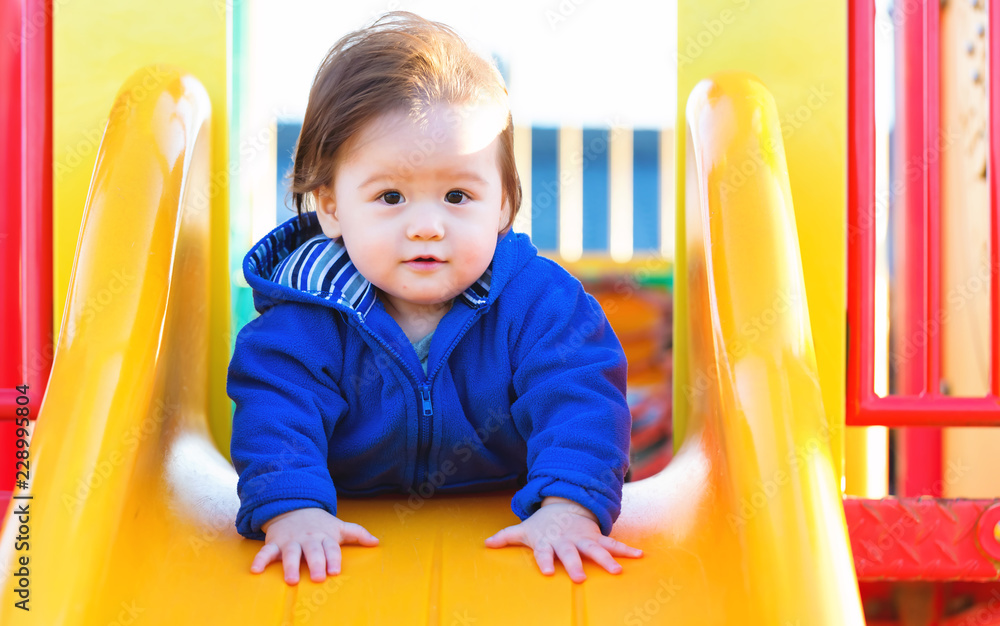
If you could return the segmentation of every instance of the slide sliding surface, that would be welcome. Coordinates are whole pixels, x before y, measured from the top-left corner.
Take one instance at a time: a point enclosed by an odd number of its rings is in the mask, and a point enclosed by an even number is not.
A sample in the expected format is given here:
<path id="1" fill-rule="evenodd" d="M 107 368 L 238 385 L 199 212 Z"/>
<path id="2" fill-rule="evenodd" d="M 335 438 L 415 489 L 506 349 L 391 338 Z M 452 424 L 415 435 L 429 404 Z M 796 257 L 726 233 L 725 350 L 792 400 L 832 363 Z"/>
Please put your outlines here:
<path id="1" fill-rule="evenodd" d="M 277 564 L 254 576 L 248 566 L 262 543 L 241 538 L 234 529 L 237 474 L 214 445 L 207 426 L 208 307 L 209 280 L 209 100 L 197 80 L 177 72 L 148 94 L 134 77 L 118 93 L 101 146 L 82 225 L 53 371 L 30 447 L 30 485 L 14 493 L 30 505 L 27 523 L 9 513 L 0 532 L 2 624 L 477 624 L 741 624 L 799 625 L 863 623 L 838 486 L 834 476 L 806 306 L 799 251 L 777 114 L 768 92 L 752 78 L 732 73 L 701 82 L 688 105 L 687 225 L 688 313 L 692 329 L 690 379 L 678 382 L 678 392 L 692 394 L 684 441 L 671 465 L 651 478 L 628 484 L 614 536 L 645 551 L 642 560 L 622 560 L 625 572 L 615 577 L 588 562 L 586 583 L 574 585 L 559 567 L 554 577 L 541 576 L 527 548 L 487 549 L 483 540 L 516 519 L 510 510 L 510 491 L 467 496 L 395 497 L 341 501 L 339 515 L 368 527 L 381 541 L 379 548 L 344 547 L 343 575 L 314 584 L 304 569 L 300 584 L 287 587 Z M 27 580 L 30 612 L 17 608 L 20 580 Z M 25 525 L 30 548 L 14 549 Z"/>

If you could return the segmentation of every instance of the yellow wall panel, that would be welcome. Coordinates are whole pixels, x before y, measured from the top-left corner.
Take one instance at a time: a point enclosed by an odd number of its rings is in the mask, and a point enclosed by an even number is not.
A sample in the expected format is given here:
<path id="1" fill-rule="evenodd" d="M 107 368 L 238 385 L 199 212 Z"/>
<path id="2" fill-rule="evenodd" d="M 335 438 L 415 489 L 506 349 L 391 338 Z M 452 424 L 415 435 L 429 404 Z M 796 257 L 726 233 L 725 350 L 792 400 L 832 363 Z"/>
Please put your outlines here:
<path id="1" fill-rule="evenodd" d="M 227 257 L 228 205 L 227 23 L 227 3 L 223 1 L 185 0 L 162 2 L 147 0 L 76 0 L 54 3 L 53 42 L 53 252 L 54 324 L 59 329 L 84 206 L 100 142 L 115 94 L 126 78 L 143 66 L 156 63 L 175 66 L 196 76 L 206 88 L 212 102 L 212 236 L 211 269 L 213 285 L 228 285 Z M 214 289 L 210 308 L 212 336 L 209 375 L 209 405 L 214 437 L 228 456 L 230 403 L 225 393 L 225 375 L 229 354 L 229 289 Z M 166 77 L 152 70 L 145 79 L 152 89 Z M 101 302 L 94 300 L 94 313 L 100 315 Z M 121 268 L 122 275 L 128 277 L 131 268 Z"/>
<path id="2" fill-rule="evenodd" d="M 684 129 L 684 113 L 688 95 L 698 81 L 720 70 L 743 70 L 755 74 L 772 93 L 777 104 L 787 158 L 812 329 L 826 413 L 831 425 L 843 425 L 845 388 L 846 234 L 845 200 L 847 4 L 839 0 L 769 3 L 746 0 L 710 0 L 678 3 L 678 129 Z M 696 388 L 685 361 L 688 330 L 684 313 L 686 261 L 683 257 L 683 215 L 680 211 L 676 265 L 675 344 L 675 414 L 682 435 L 689 394 Z M 685 134 L 677 133 L 678 201 L 683 207 Z M 834 457 L 842 476 L 843 430 L 832 441 Z M 759 165 L 751 159 L 745 165 L 748 171 Z"/>

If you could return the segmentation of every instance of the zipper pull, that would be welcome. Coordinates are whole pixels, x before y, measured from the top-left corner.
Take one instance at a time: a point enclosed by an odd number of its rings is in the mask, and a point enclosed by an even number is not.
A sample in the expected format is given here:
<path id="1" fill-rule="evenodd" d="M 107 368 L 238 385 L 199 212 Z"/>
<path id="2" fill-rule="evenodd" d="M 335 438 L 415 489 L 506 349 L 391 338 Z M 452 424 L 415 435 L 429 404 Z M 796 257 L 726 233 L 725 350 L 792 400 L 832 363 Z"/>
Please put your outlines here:
<path id="1" fill-rule="evenodd" d="M 423 416 L 429 416 L 433 415 L 433 412 L 430 395 L 429 388 L 421 387 L 421 396 L 423 408 Z"/>

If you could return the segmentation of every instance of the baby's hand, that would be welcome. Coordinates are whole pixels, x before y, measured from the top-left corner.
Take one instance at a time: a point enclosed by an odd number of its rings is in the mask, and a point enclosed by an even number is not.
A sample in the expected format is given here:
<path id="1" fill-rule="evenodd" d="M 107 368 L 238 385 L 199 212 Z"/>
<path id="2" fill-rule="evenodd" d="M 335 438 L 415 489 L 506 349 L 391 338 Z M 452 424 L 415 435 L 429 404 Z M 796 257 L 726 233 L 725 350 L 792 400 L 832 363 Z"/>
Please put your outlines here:
<path id="1" fill-rule="evenodd" d="M 262 525 L 262 529 L 266 534 L 265 544 L 258 552 L 251 565 L 251 572 L 259 574 L 272 562 L 283 556 L 284 579 L 287 584 L 297 584 L 299 580 L 300 556 L 304 555 L 310 571 L 310 578 L 315 582 L 324 582 L 327 572 L 331 575 L 339 574 L 341 566 L 341 544 L 355 543 L 365 546 L 376 546 L 379 540 L 360 525 L 343 521 L 319 508 L 302 508 L 276 516 Z"/>
<path id="2" fill-rule="evenodd" d="M 579 554 L 584 554 L 613 574 L 618 574 L 623 570 L 612 556 L 635 558 L 641 557 L 642 551 L 603 535 L 592 512 L 577 503 L 563 498 L 546 497 L 537 511 L 521 523 L 503 529 L 486 540 L 486 546 L 497 549 L 508 545 L 523 545 L 533 549 L 536 561 L 543 575 L 554 574 L 554 553 L 563 564 L 571 580 L 579 584 L 586 579 Z"/>

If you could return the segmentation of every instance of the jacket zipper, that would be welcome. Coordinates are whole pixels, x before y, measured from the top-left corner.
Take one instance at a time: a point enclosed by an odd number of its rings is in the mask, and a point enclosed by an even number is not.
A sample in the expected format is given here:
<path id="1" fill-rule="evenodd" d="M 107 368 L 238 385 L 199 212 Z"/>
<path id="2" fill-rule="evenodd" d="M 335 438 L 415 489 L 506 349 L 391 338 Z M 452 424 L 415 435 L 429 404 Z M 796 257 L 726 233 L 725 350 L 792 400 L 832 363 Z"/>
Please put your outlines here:
<path id="1" fill-rule="evenodd" d="M 383 346 L 385 350 L 395 358 L 404 368 L 410 375 L 413 380 L 417 380 L 416 376 L 402 357 L 386 342 L 373 331 L 365 324 L 359 320 L 359 325 L 370 335 Z M 424 427 L 423 420 L 420 420 L 418 431 L 415 477 L 419 470 L 421 463 L 421 451 L 423 447 L 423 434 Z M 427 405 L 429 408 L 430 404 L 429 393 L 428 391 Z M 419 486 L 422 482 L 415 482 Z"/>
<path id="2" fill-rule="evenodd" d="M 484 311 L 484 307 L 479 307 L 468 321 L 449 347 L 438 364 L 428 377 L 427 382 L 420 387 L 424 420 L 421 421 L 421 433 L 426 423 L 427 430 L 425 450 L 420 448 L 421 437 L 418 436 L 418 466 L 415 473 L 417 490 L 425 483 L 429 468 L 430 442 L 431 428 L 433 413 L 430 391 L 432 379 L 458 343 L 472 325 Z"/>
<path id="3" fill-rule="evenodd" d="M 435 369 L 427 376 L 425 381 L 421 383 L 404 359 L 393 348 L 366 325 L 362 321 L 360 325 L 374 338 L 397 360 L 418 384 L 421 403 L 421 417 L 418 430 L 416 465 L 414 476 L 414 487 L 419 488 L 426 480 L 427 470 L 429 465 L 431 426 L 433 415 L 433 406 L 430 391 L 433 378 L 463 336 L 483 312 L 486 307 L 479 307 L 454 340 Z"/>
<path id="4" fill-rule="evenodd" d="M 430 437 L 430 433 L 433 416 L 433 406 L 431 401 L 430 388 L 430 382 L 422 384 L 419 388 L 422 404 L 422 414 L 423 418 L 420 422 L 420 427 L 418 433 L 418 464 L 415 473 L 415 481 L 418 489 L 424 484 L 429 465 Z M 426 450 L 421 449 L 421 441 L 427 441 Z M 425 426 L 427 431 L 424 435 Z"/>

